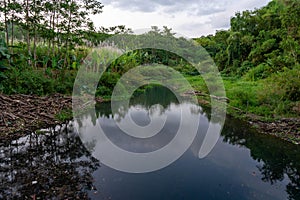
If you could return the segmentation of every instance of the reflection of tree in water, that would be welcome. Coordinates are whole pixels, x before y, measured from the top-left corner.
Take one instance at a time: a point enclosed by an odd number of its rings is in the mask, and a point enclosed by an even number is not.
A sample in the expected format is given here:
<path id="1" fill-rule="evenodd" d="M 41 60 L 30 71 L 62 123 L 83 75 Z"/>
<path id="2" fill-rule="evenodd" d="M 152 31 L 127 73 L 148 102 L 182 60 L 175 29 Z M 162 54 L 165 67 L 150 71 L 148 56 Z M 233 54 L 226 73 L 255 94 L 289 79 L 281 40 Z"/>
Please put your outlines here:
<path id="1" fill-rule="evenodd" d="M 64 126 L 55 131 L 50 131 L 46 134 L 33 134 L 12 142 L 9 146 L 1 147 L 0 162 L 1 168 L 0 170 L 1 174 L 0 199 L 67 199 L 65 198 L 74 199 L 78 198 L 87 199 L 87 190 L 94 190 L 92 183 L 92 174 L 99 166 L 99 161 L 93 158 L 90 154 L 83 146 L 79 137 L 75 136 L 72 127 Z"/>
<path id="2" fill-rule="evenodd" d="M 134 93 L 132 99 L 131 97 L 130 102 L 129 109 L 131 104 L 132 105 L 134 106 L 138 105 L 144 109 L 149 110 L 152 106 L 157 104 L 161 105 L 164 109 L 168 108 L 171 103 L 179 104 L 178 103 L 178 101 L 176 97 L 168 88 L 160 86 L 153 86 L 155 87 L 147 88 L 144 93 L 139 91 L 139 90 Z M 109 118 L 110 115 L 112 115 L 111 107 L 111 103 L 102 103 L 96 105 L 96 110 L 97 118 L 101 117 L 105 117 Z M 122 117 L 123 117 L 127 114 L 128 110 L 123 109 L 118 113 L 117 114 Z"/>
<path id="3" fill-rule="evenodd" d="M 96 116 L 91 116 L 92 122 L 96 121 L 96 118 L 103 117 L 109 118 L 117 115 L 119 122 L 123 118 L 128 114 L 129 109 L 136 108 L 140 108 L 141 110 L 148 111 L 150 115 L 155 112 L 159 112 L 162 116 L 166 111 L 170 110 L 170 104 L 179 105 L 179 102 L 175 95 L 171 90 L 165 87 L 161 86 L 153 86 L 145 90 L 137 91 L 133 95 L 133 96 L 130 100 L 130 104 L 128 108 L 121 107 L 117 113 L 112 113 L 111 107 L 111 103 L 104 103 L 96 104 Z M 202 108 L 194 106 L 195 107 L 191 107 L 191 114 L 203 114 Z M 185 103 L 189 103 L 190 97 L 187 97 Z M 183 96 L 183 100 L 185 100 Z"/>
<path id="4" fill-rule="evenodd" d="M 277 138 L 262 134 L 250 131 L 249 127 L 246 128 L 242 126 L 240 121 L 236 121 L 231 118 L 225 125 L 222 135 L 224 137 L 224 141 L 234 145 L 244 146 L 250 149 L 252 158 L 263 164 L 258 166 L 257 166 L 262 175 L 262 180 L 265 182 L 270 182 L 272 185 L 278 181 L 282 181 L 286 175 L 289 179 L 289 183 L 286 187 L 286 191 L 289 195 L 289 199 L 300 199 L 300 147 L 287 142 L 281 140 Z M 240 128 L 233 128 L 238 127 Z"/>
<path id="5" fill-rule="evenodd" d="M 154 87 L 146 89 L 146 92 L 142 93 L 138 95 L 132 95 L 135 97 L 131 98 L 130 103 L 133 105 L 137 104 L 141 104 L 145 106 L 146 108 L 150 108 L 152 105 L 159 104 L 163 106 L 165 108 L 169 106 L 172 103 L 178 104 L 178 100 L 173 92 L 169 89 L 165 87 L 161 86 L 154 86 Z"/>

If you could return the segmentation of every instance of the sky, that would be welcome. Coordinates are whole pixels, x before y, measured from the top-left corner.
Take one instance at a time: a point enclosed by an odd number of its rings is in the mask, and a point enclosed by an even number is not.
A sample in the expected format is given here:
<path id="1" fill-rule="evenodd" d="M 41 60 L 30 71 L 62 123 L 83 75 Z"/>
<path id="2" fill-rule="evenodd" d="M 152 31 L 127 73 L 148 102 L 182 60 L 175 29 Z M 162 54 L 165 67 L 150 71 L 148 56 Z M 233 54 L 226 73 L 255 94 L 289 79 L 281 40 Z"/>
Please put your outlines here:
<path id="1" fill-rule="evenodd" d="M 152 26 L 157 26 L 161 29 L 165 25 L 176 33 L 190 38 L 199 37 L 203 35 L 214 34 L 216 30 L 227 29 L 230 27 L 230 19 L 237 11 L 252 10 L 267 5 L 270 0 L 100 0 L 104 6 L 103 13 L 92 17 L 94 22 L 97 27 L 101 26 L 108 27 L 119 25 L 124 25 L 128 28 L 135 30 L 149 28 Z"/>

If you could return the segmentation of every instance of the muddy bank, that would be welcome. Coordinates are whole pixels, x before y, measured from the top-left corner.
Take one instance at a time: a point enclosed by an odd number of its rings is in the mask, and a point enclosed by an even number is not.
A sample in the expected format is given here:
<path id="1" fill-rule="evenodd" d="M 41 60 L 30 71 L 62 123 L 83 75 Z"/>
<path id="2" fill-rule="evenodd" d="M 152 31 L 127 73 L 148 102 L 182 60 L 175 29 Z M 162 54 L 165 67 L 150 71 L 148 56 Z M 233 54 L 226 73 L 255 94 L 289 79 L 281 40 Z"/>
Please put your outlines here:
<path id="1" fill-rule="evenodd" d="M 276 136 L 293 143 L 296 144 L 300 144 L 300 118 L 283 118 L 279 120 L 275 120 L 271 122 L 261 121 L 263 120 L 251 119 L 250 118 L 249 123 L 260 132 L 265 133 L 263 134 L 268 134 Z"/>
<path id="2" fill-rule="evenodd" d="M 251 127 L 255 129 L 259 132 L 263 134 L 266 134 L 275 136 L 287 141 L 291 142 L 294 144 L 300 144 L 300 117 L 296 118 L 287 118 L 281 117 L 283 118 L 278 119 L 278 117 L 273 119 L 267 119 L 264 117 L 256 115 L 232 106 L 227 105 L 227 114 L 234 117 L 242 120 L 248 122 Z"/>
<path id="3" fill-rule="evenodd" d="M 38 129 L 43 128 L 51 127 L 61 123 L 65 122 L 66 118 L 70 117 L 66 112 L 71 110 L 72 104 L 72 98 L 63 96 L 58 94 L 44 97 L 40 97 L 31 95 L 23 95 L 19 94 L 17 95 L 0 95 L 0 107 L 1 111 L 0 116 L 0 139 L 1 143 L 24 136 Z"/>

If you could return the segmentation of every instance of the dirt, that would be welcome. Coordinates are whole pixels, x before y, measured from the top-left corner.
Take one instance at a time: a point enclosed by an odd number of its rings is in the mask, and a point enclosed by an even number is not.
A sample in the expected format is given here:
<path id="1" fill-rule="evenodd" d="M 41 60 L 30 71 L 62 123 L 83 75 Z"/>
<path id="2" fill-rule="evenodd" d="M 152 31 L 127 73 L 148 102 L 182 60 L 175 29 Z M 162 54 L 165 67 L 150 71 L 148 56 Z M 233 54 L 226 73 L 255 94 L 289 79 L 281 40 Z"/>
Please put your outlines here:
<path id="1" fill-rule="evenodd" d="M 0 141 L 15 139 L 30 133 L 38 129 L 43 128 L 54 126 L 64 122 L 57 119 L 56 115 L 65 110 L 70 110 L 72 105 L 72 98 L 63 96 L 58 94 L 44 97 L 42 97 L 31 95 L 23 95 L 20 94 L 16 95 L 0 95 L 0 111 L 1 109 L 0 118 Z"/>
<path id="2" fill-rule="evenodd" d="M 65 110 L 71 111 L 72 105 L 72 98 L 57 94 L 44 97 L 40 97 L 32 95 L 9 95 L 11 96 L 0 94 L 0 107 L 1 111 L 0 116 L 0 143 L 21 137 L 39 129 L 51 127 L 66 122 L 58 119 L 57 115 Z M 284 118 L 270 122 L 265 121 L 256 116 L 248 115 L 247 117 L 250 124 L 259 131 L 266 134 L 271 134 L 294 143 L 295 144 L 300 144 L 300 118 Z M 95 102 L 101 102 L 102 98 L 97 98 Z"/>
<path id="3" fill-rule="evenodd" d="M 300 117 L 296 118 L 283 118 L 277 119 L 280 117 L 274 117 L 274 119 L 265 119 L 264 117 L 249 113 L 245 111 L 238 108 L 227 105 L 229 110 L 231 110 L 230 113 L 237 118 L 239 118 L 246 121 L 255 129 L 259 132 L 263 134 L 266 134 L 273 135 L 287 141 L 291 142 L 295 144 L 300 144 Z"/>
<path id="4" fill-rule="evenodd" d="M 274 135 L 295 144 L 300 144 L 300 118 L 283 118 L 279 120 L 275 120 L 270 122 L 259 120 L 252 118 L 253 119 L 248 122 L 253 126 L 260 132 L 267 134 Z"/>

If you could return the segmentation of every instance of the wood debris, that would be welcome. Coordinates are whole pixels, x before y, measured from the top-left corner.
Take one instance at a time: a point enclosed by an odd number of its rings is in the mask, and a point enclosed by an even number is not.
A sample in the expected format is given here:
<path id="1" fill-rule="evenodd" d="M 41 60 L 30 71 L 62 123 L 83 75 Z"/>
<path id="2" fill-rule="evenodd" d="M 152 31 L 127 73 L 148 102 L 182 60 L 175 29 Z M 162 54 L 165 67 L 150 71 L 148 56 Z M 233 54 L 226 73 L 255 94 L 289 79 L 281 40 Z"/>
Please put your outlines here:
<path id="1" fill-rule="evenodd" d="M 31 95 L 25 95 L 20 94 L 16 95 L 0 95 L 0 140 L 16 138 L 32 132 L 40 128 L 49 127 L 56 125 L 60 123 L 56 118 L 57 114 L 64 110 L 71 110 L 72 106 L 72 98 L 63 96 L 58 94 L 53 95 L 44 97 L 35 96 Z"/>

